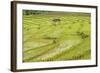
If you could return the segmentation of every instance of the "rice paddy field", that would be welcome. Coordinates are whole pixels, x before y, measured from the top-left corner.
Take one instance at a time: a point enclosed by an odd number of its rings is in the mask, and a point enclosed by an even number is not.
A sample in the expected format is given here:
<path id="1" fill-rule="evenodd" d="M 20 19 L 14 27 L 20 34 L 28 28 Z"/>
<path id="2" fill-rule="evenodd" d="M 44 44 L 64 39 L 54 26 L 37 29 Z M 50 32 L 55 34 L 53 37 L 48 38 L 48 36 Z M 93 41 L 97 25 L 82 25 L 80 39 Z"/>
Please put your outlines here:
<path id="1" fill-rule="evenodd" d="M 90 31 L 91 33 L 90 29 L 91 25 L 90 27 L 91 21 L 90 22 L 91 15 L 88 13 L 81 13 L 69 12 L 65 12 L 47 11 L 41 11 L 27 10 L 23 10 L 23 62 L 38 62 L 55 61 L 61 61 L 78 60 L 84 60 L 91 59 L 91 47 L 90 41 L 91 43 L 90 34 L 91 36 Z M 27 12 L 32 11 L 29 13 Z"/>

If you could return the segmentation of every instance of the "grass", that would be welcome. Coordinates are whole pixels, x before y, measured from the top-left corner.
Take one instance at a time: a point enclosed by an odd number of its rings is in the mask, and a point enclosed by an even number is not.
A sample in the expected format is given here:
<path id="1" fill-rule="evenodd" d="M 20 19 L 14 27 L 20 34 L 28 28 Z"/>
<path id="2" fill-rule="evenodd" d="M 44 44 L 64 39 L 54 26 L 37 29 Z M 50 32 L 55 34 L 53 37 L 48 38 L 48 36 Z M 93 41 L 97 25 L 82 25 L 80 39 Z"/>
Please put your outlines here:
<path id="1" fill-rule="evenodd" d="M 27 15 L 23 14 L 23 38 L 24 36 L 23 43 L 23 62 L 36 62 L 53 61 L 77 60 L 82 60 L 91 59 L 91 55 L 90 34 L 90 17 L 91 17 L 89 13 L 75 13 L 69 12 L 71 13 L 65 12 L 45 12 L 47 11 L 41 12 L 40 10 L 40 14 L 33 14 Z M 53 22 L 53 19 L 59 19 L 61 20 L 57 22 Z"/>

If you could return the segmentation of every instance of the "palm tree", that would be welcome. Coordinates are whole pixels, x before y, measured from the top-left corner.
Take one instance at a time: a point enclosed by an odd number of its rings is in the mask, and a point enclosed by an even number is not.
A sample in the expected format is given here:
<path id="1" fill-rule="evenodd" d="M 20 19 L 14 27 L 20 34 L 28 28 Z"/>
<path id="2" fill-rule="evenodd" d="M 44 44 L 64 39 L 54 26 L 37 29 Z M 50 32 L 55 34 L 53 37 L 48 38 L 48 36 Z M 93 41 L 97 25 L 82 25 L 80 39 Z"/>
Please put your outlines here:
<path id="1" fill-rule="evenodd" d="M 61 22 L 61 20 L 62 19 L 56 18 L 52 20 L 54 25 L 55 25 L 55 26 Z"/>

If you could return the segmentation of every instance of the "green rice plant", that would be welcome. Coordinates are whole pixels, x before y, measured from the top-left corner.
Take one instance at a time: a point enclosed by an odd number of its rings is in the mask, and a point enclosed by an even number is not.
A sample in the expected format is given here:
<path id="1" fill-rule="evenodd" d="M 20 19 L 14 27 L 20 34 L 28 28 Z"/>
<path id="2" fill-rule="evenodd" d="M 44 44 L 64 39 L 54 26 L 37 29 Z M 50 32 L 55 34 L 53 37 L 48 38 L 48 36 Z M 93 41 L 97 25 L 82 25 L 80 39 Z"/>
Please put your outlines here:
<path id="1" fill-rule="evenodd" d="M 23 43 L 23 62 L 36 62 L 53 61 L 57 61 L 74 60 L 82 60 L 91 59 L 91 54 L 90 39 L 91 41 L 90 37 L 91 33 L 90 35 L 90 14 L 88 13 L 83 13 L 65 12 L 47 11 L 36 11 L 32 10 L 30 11 L 24 10 L 23 17 L 23 38 L 24 36 Z M 59 49 L 59 46 L 63 44 L 64 42 L 65 46 L 66 47 L 61 46 L 64 48 Z M 59 20 L 57 22 L 53 22 L 54 18 L 55 19 Z M 55 38 L 56 38 L 56 40 L 52 39 Z M 26 13 L 29 12 L 28 14 Z M 54 25 L 55 23 L 55 27 Z"/>
<path id="2" fill-rule="evenodd" d="M 90 59 L 90 55 L 89 54 L 91 53 L 90 49 L 90 45 L 89 40 L 85 39 L 85 40 L 78 44 L 74 46 L 70 47 L 70 49 L 69 49 L 64 50 L 66 51 L 60 52 L 57 54 L 51 57 L 46 58 L 43 60 L 48 61 L 57 61 L 70 60 L 74 60 L 83 59 L 87 59 L 86 56 L 88 53 L 88 59 Z M 86 44 L 83 44 L 84 43 Z M 41 60 L 42 62 L 42 59 Z"/>
<path id="3" fill-rule="evenodd" d="M 35 58 L 36 57 L 40 56 L 42 54 L 46 53 L 50 50 L 56 47 L 58 44 L 50 43 L 52 44 L 50 44 L 43 46 L 42 46 L 35 48 L 24 51 L 23 57 L 24 55 L 24 61 L 23 59 L 24 63 L 26 61 L 30 61 L 30 60 Z M 46 50 L 43 50 L 44 49 Z"/>

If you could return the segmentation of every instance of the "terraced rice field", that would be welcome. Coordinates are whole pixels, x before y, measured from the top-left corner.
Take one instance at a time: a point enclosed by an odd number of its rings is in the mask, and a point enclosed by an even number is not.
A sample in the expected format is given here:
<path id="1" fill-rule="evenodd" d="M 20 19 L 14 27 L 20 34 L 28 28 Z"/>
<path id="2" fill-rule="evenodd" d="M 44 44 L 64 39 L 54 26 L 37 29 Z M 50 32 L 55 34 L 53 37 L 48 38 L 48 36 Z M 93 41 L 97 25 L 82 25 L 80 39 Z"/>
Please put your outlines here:
<path id="1" fill-rule="evenodd" d="M 64 12 L 58 12 L 44 11 L 43 13 L 41 10 L 39 14 L 31 14 L 27 15 L 23 13 L 23 47 L 23 62 L 37 62 L 54 61 L 59 61 L 76 60 L 82 60 L 91 59 L 91 55 L 90 38 L 90 19 L 91 17 L 89 13 L 82 13 Z M 23 10 L 26 11 L 28 10 Z"/>

